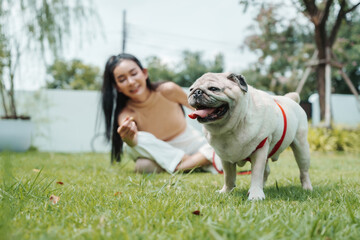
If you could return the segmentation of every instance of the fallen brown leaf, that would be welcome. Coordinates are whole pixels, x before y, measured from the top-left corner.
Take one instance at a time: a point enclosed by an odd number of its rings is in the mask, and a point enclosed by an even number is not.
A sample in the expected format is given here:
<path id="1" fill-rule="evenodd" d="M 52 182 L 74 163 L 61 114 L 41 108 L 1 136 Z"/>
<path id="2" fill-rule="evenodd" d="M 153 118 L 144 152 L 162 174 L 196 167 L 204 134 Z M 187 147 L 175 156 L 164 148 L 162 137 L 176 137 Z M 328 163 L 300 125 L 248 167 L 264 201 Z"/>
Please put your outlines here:
<path id="1" fill-rule="evenodd" d="M 65 184 L 63 182 L 59 181 L 55 183 L 57 183 L 57 184 L 61 185 Z"/>
<path id="2" fill-rule="evenodd" d="M 197 215 L 202 215 L 199 210 L 195 210 L 197 211 L 193 211 L 192 214 Z"/>
<path id="3" fill-rule="evenodd" d="M 52 203 L 53 204 L 57 204 L 60 199 L 60 197 L 53 195 L 51 195 L 49 199 Z"/>

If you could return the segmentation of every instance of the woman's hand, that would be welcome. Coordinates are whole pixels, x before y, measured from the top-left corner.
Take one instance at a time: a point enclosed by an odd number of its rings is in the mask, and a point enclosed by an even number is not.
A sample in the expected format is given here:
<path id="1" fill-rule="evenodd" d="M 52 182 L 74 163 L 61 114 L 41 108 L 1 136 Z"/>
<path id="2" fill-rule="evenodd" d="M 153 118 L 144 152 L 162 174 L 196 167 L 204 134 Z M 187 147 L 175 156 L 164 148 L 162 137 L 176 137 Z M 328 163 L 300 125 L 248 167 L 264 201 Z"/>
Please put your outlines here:
<path id="1" fill-rule="evenodd" d="M 117 131 L 120 136 L 124 142 L 125 142 L 131 147 L 133 147 L 137 145 L 137 132 L 138 132 L 136 124 L 133 120 L 134 120 L 133 117 L 126 117 L 124 121 L 122 123 L 118 128 Z"/>

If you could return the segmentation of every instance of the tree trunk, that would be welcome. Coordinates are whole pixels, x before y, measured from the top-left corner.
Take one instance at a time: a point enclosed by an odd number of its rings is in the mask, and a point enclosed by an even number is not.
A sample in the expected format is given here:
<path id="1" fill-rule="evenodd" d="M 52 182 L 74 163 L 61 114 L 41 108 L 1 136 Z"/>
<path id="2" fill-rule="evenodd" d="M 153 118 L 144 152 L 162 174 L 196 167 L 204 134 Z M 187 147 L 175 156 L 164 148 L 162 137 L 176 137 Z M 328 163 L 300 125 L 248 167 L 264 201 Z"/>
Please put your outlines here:
<path id="1" fill-rule="evenodd" d="M 325 64 L 319 64 L 317 68 L 317 80 L 318 84 L 317 86 L 319 97 L 320 110 L 320 114 L 321 120 L 324 120 L 325 114 Z"/>
<path id="2" fill-rule="evenodd" d="M 10 74 L 9 72 L 10 82 L 10 88 L 8 94 L 9 92 L 10 104 L 10 108 L 12 117 L 17 118 L 17 114 L 15 100 L 15 91 L 14 84 L 15 76 L 14 74 L 16 67 L 12 68 L 13 67 L 12 62 L 10 59 L 9 64 L 9 68 Z M 16 59 L 15 65 L 17 65 L 17 60 L 19 59 Z"/>
<path id="3" fill-rule="evenodd" d="M 5 91 L 4 86 L 2 82 L 2 79 L 0 79 L 0 93 L 3 107 L 4 111 L 4 115 L 6 115 L 3 117 L 7 117 L 8 116 L 8 112 L 7 107 L 5 95 L 6 93 L 6 89 Z"/>
<path id="4" fill-rule="evenodd" d="M 325 76 L 326 56 L 327 36 L 326 31 L 326 27 L 324 23 L 320 23 L 322 24 L 315 25 L 315 39 L 316 45 L 318 52 L 318 65 L 316 69 L 317 75 L 317 81 L 318 83 L 317 88 L 319 96 L 320 110 L 320 114 L 321 120 L 324 120 L 325 114 Z"/>

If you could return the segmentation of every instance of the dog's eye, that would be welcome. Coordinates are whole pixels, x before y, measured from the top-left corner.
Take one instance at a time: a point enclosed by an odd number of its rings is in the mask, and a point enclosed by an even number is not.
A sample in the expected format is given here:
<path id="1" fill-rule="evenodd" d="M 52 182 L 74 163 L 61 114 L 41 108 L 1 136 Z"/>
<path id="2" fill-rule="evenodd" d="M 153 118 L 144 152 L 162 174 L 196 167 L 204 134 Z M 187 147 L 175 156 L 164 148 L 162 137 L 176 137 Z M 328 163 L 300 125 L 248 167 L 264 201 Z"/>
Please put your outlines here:
<path id="1" fill-rule="evenodd" d="M 192 92 L 193 90 L 193 88 L 190 88 L 189 91 Z"/>
<path id="2" fill-rule="evenodd" d="M 220 91 L 220 89 L 216 87 L 209 87 L 208 90 L 213 91 Z"/>

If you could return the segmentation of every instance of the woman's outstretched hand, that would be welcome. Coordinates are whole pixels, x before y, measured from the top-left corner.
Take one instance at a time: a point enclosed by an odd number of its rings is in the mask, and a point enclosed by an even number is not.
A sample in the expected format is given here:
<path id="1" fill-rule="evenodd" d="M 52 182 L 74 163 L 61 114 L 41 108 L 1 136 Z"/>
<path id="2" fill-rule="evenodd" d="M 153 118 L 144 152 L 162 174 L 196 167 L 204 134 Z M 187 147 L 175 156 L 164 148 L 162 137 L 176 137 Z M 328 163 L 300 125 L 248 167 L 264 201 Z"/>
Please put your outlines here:
<path id="1" fill-rule="evenodd" d="M 125 142 L 131 147 L 133 147 L 137 145 L 137 132 L 138 132 L 136 124 L 134 121 L 133 117 L 126 117 L 124 121 L 122 123 L 118 128 L 117 131 L 120 136 L 124 142 Z"/>

